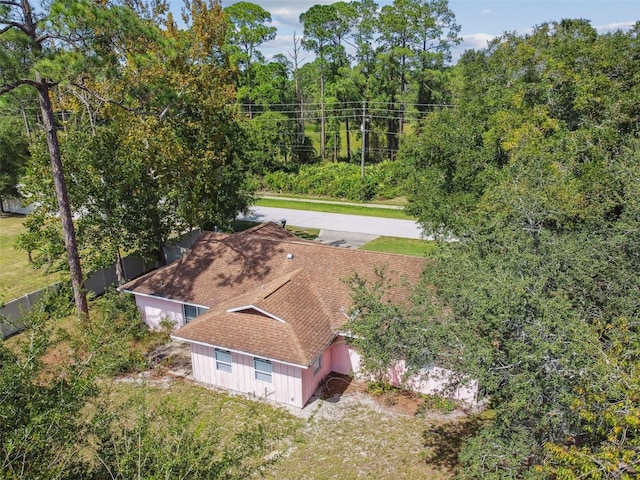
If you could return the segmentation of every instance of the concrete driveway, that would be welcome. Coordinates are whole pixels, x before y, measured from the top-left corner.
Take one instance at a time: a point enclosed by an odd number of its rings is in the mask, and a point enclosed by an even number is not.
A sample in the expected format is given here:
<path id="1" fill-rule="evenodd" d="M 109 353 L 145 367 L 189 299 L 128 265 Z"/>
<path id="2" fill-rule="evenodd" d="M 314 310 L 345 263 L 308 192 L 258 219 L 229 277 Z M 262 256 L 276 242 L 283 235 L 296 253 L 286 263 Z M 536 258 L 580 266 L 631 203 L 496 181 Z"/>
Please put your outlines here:
<path id="1" fill-rule="evenodd" d="M 364 216 L 320 212 L 256 206 L 252 207 L 249 214 L 241 219 L 258 222 L 272 221 L 278 223 L 285 219 L 287 224 L 300 227 L 311 228 L 336 232 L 358 233 L 376 236 L 386 236 L 418 239 L 422 238 L 422 229 L 415 221 Z M 333 241 L 340 240 L 335 237 Z"/>

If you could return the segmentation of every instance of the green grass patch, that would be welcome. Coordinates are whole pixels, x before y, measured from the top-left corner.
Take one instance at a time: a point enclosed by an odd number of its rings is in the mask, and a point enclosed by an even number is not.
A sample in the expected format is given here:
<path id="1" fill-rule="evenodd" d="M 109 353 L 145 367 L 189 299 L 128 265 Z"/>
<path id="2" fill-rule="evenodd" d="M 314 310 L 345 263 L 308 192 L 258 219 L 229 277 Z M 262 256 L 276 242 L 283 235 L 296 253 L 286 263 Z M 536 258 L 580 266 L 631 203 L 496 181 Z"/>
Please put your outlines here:
<path id="1" fill-rule="evenodd" d="M 262 198 L 256 204 L 257 206 L 268 207 L 283 208 L 323 212 L 367 216 L 408 220 L 413 218 L 405 214 L 403 210 L 380 208 L 362 205 L 354 205 L 335 203 L 328 203 L 302 202 L 293 200 Z"/>
<path id="2" fill-rule="evenodd" d="M 300 238 L 307 240 L 314 240 L 318 237 L 320 233 L 320 229 L 306 228 L 299 227 L 293 226 L 288 226 L 287 224 L 286 229 Z"/>
<path id="3" fill-rule="evenodd" d="M 381 236 L 362 246 L 360 250 L 399 254 L 412 256 L 423 257 L 432 255 L 437 247 L 436 242 L 423 240 Z"/>
<path id="4" fill-rule="evenodd" d="M 46 274 L 43 269 L 36 270 L 28 262 L 27 252 L 15 249 L 15 245 L 18 235 L 24 231 L 23 223 L 26 217 L 15 215 L 0 215 L 0 303 L 9 301 L 57 282 L 61 280 L 61 272 L 53 272 Z"/>
<path id="5" fill-rule="evenodd" d="M 307 201 L 317 201 L 317 203 L 355 203 L 341 198 L 333 198 L 325 196 L 315 195 L 306 195 L 291 193 L 284 193 L 274 192 L 267 190 L 263 190 L 258 194 L 268 197 L 278 197 L 274 199 L 281 199 L 286 200 L 291 199 L 303 202 Z M 365 203 L 361 205 L 372 208 L 384 208 L 389 206 L 398 207 L 403 207 L 406 205 L 407 201 L 406 197 L 398 197 L 391 199 L 377 199 L 373 201 Z"/>

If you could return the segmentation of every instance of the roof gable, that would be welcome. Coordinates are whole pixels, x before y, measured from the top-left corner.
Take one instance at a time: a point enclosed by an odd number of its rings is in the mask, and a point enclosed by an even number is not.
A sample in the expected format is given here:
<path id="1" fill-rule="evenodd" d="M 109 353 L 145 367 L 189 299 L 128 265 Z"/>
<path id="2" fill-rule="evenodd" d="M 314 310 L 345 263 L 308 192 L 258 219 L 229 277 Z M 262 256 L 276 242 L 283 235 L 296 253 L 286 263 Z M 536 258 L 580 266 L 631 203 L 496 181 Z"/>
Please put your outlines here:
<path id="1" fill-rule="evenodd" d="M 246 305 L 244 306 L 231 308 L 226 310 L 226 312 L 231 313 L 238 313 L 259 315 L 270 318 L 282 323 L 287 323 L 286 321 L 272 314 L 267 311 L 260 308 L 254 305 Z"/>

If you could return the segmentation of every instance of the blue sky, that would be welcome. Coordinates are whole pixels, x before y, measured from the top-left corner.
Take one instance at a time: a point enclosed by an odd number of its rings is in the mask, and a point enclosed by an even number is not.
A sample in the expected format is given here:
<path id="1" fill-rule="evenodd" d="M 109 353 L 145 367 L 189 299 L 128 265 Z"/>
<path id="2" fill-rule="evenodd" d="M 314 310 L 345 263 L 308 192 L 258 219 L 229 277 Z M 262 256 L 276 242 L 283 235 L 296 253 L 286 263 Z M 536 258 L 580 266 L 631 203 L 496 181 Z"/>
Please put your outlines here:
<path id="1" fill-rule="evenodd" d="M 534 26 L 545 22 L 565 18 L 584 18 L 590 20 L 592 26 L 602 33 L 620 28 L 627 29 L 640 19 L 640 0 L 449 0 L 449 7 L 455 14 L 457 23 L 461 26 L 462 43 L 454 52 L 454 60 L 465 50 L 471 48 L 476 49 L 485 47 L 490 39 L 508 30 L 526 34 Z M 298 20 L 300 14 L 315 4 L 330 4 L 337 0 L 253 0 L 272 15 L 272 24 L 278 28 L 278 34 L 275 40 L 263 45 L 261 50 L 268 58 L 277 53 L 287 54 L 293 50 L 293 32 L 302 37 L 303 29 Z M 223 8 L 237 2 L 235 0 L 222 0 Z M 380 6 L 391 4 L 393 0 L 377 0 Z M 311 57 L 310 53 L 302 56 Z"/>

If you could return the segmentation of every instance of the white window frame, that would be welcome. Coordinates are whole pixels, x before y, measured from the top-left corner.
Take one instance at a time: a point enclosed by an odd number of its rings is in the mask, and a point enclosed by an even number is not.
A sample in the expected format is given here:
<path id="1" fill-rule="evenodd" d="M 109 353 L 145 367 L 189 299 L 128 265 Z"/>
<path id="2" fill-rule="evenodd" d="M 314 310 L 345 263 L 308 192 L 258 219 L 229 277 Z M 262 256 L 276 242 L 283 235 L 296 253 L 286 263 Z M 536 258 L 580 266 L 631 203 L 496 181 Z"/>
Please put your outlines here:
<path id="1" fill-rule="evenodd" d="M 312 362 L 311 367 L 313 368 L 313 372 L 314 376 L 321 370 L 322 366 L 322 354 L 321 354 Z"/>
<path id="2" fill-rule="evenodd" d="M 215 348 L 214 353 L 216 364 L 216 369 L 228 373 L 232 373 L 232 354 L 230 351 L 221 349 Z"/>
<path id="3" fill-rule="evenodd" d="M 254 357 L 254 361 L 255 379 L 267 383 L 272 383 L 273 366 L 271 361 L 262 358 Z"/>

